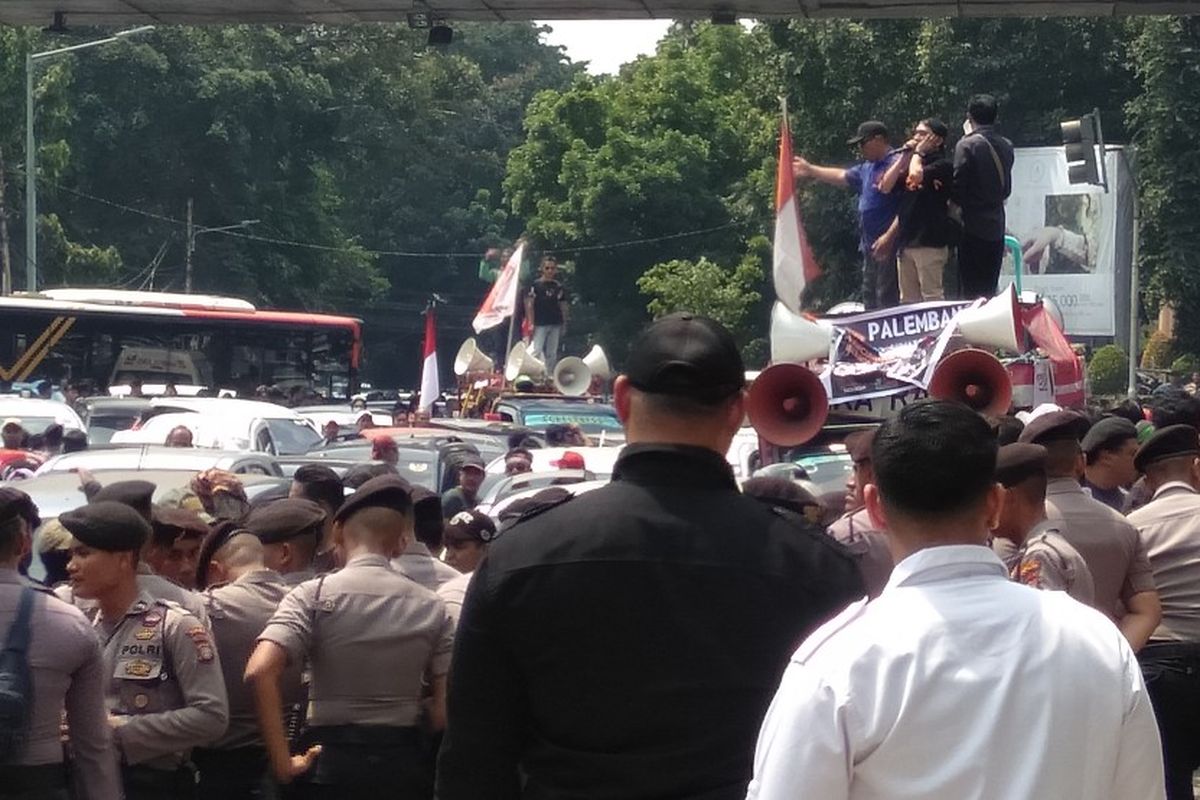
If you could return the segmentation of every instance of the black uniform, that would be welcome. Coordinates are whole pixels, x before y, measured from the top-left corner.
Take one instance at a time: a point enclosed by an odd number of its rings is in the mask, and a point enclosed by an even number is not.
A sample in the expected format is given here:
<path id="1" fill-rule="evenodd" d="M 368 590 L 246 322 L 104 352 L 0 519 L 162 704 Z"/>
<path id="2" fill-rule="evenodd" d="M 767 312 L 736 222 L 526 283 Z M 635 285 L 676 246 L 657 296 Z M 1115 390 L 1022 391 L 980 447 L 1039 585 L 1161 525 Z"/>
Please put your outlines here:
<path id="1" fill-rule="evenodd" d="M 449 692 L 449 724 L 439 760 L 438 795 L 441 800 L 576 798 L 627 800 L 670 797 L 722 800 L 745 797 L 757 732 L 790 654 L 809 632 L 864 592 L 853 560 L 821 531 L 802 528 L 772 508 L 740 494 L 727 461 L 713 450 L 684 446 L 636 444 L 627 447 L 616 465 L 612 484 L 551 508 L 530 513 L 494 542 L 471 583 L 460 623 Z"/>

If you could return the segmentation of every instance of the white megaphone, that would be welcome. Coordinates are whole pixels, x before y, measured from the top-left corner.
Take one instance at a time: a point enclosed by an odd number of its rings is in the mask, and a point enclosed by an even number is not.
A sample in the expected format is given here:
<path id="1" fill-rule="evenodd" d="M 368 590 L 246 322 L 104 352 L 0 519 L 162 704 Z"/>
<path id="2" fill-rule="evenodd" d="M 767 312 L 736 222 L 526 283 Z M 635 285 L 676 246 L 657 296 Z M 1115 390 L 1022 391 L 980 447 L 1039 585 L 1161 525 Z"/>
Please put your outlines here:
<path id="1" fill-rule="evenodd" d="M 1024 352 L 1023 342 L 1023 331 L 1015 287 L 1011 283 L 1008 289 L 979 306 L 965 309 L 957 314 L 955 322 L 963 340 L 974 347 L 1002 350 L 1018 354 Z"/>
<path id="2" fill-rule="evenodd" d="M 454 362 L 454 372 L 458 377 L 471 374 L 490 373 L 494 371 L 494 361 L 479 349 L 475 338 L 469 338 L 460 346 Z"/>
<path id="3" fill-rule="evenodd" d="M 516 380 L 518 376 L 524 375 L 536 381 L 544 377 L 546 373 L 545 364 L 530 353 L 524 342 L 519 342 L 513 346 L 506 361 L 505 372 L 505 378 L 510 382 Z"/>
<path id="4" fill-rule="evenodd" d="M 560 360 L 554 371 L 553 380 L 556 389 L 562 394 L 568 396 L 582 396 L 587 392 L 591 384 L 593 375 L 583 359 L 575 357 L 567 357 Z"/>
<path id="5" fill-rule="evenodd" d="M 790 363 L 807 361 L 829 355 L 832 333 L 829 328 L 792 312 L 780 302 L 776 302 L 772 310 L 770 331 L 771 359 L 773 363 Z"/>
<path id="6" fill-rule="evenodd" d="M 593 378 L 597 378 L 603 381 L 611 377 L 612 373 L 610 365 L 604 350 L 597 344 L 583 357 L 582 361 L 590 371 Z"/>

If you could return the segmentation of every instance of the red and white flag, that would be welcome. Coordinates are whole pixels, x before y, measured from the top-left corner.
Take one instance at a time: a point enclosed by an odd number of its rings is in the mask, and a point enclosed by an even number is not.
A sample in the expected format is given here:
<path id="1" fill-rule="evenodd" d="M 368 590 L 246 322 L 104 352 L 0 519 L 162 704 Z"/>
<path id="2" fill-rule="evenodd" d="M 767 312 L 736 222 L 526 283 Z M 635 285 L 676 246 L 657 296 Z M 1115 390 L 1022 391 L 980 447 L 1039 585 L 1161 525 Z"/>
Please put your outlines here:
<path id="1" fill-rule="evenodd" d="M 422 372 L 420 388 L 419 411 L 429 413 L 440 393 L 440 385 L 438 364 L 436 348 L 436 315 L 435 308 L 431 305 L 425 313 L 425 329 Z"/>
<path id="2" fill-rule="evenodd" d="M 793 155 L 790 129 L 785 112 L 781 125 L 776 190 L 776 218 L 774 236 L 773 277 L 777 298 L 793 313 L 800 314 L 802 294 L 808 283 L 816 279 L 822 272 L 813 255 L 801 221 L 795 193 L 792 167 Z"/>
<path id="3" fill-rule="evenodd" d="M 473 328 L 476 333 L 481 333 L 502 323 L 514 313 L 518 296 L 520 266 L 523 257 L 524 243 L 521 243 L 515 250 L 494 283 L 473 321 Z"/>

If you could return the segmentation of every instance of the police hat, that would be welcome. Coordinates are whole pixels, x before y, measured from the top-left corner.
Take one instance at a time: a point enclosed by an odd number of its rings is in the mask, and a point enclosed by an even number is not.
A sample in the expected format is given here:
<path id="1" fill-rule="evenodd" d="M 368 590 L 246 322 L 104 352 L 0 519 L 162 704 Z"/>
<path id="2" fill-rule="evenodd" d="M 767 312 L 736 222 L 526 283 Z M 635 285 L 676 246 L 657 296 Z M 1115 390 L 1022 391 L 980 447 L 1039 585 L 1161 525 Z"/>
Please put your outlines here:
<path id="1" fill-rule="evenodd" d="M 371 507 L 383 507 L 392 509 L 401 513 L 408 514 L 412 508 L 411 488 L 409 483 L 397 475 L 385 474 L 370 479 L 364 483 L 351 495 L 347 498 L 335 515 L 335 521 L 343 522 L 360 510 Z"/>
<path id="2" fill-rule="evenodd" d="M 94 502 L 58 516 L 58 520 L 74 538 L 86 546 L 99 550 L 113 552 L 138 551 L 151 534 L 150 523 L 129 505 L 111 500 L 92 501 Z"/>
<path id="3" fill-rule="evenodd" d="M 649 325 L 633 342 L 624 375 L 634 387 L 648 393 L 688 397 L 702 403 L 716 404 L 740 392 L 745 383 L 745 371 L 739 349 L 731 334 L 719 323 L 709 318 L 688 313 L 675 313 L 657 320 Z"/>
<path id="4" fill-rule="evenodd" d="M 1158 461 L 1185 455 L 1200 455 L 1200 433 L 1190 425 L 1179 424 L 1166 427 L 1158 431 L 1144 444 L 1138 450 L 1134 462 L 1138 471 L 1144 472 L 1146 467 Z"/>
<path id="5" fill-rule="evenodd" d="M 844 441 L 847 452 L 854 463 L 867 462 L 871 460 L 871 450 L 877 431 L 877 427 L 864 431 L 857 431 L 847 436 Z"/>
<path id="6" fill-rule="evenodd" d="M 1098 421 L 1088 430 L 1081 443 L 1082 450 L 1090 456 L 1100 449 L 1118 444 L 1125 440 L 1137 438 L 1137 429 L 1131 421 L 1122 417 L 1105 417 Z"/>
<path id="7" fill-rule="evenodd" d="M 114 482 L 103 487 L 92 496 L 89 502 L 114 502 L 122 504 L 135 510 L 149 523 L 152 516 L 152 498 L 156 487 L 153 483 L 143 480 L 125 480 Z"/>
<path id="8" fill-rule="evenodd" d="M 495 538 L 497 531 L 495 523 L 486 515 L 473 510 L 465 510 L 457 514 L 447 522 L 444 531 L 444 536 L 447 541 L 451 540 L 467 542 L 471 541 L 486 543 Z"/>
<path id="9" fill-rule="evenodd" d="M 1089 425 L 1087 419 L 1077 412 L 1066 410 L 1059 410 L 1043 414 L 1027 422 L 1018 439 L 1020 443 L 1044 444 L 1048 442 L 1070 440 L 1079 441 L 1087 432 Z"/>
<path id="10" fill-rule="evenodd" d="M 228 520 L 224 520 L 213 524 L 202 542 L 197 557 L 196 584 L 199 589 L 208 588 L 208 571 L 210 563 L 217 552 L 234 536 L 238 534 L 253 534 L 237 522 Z"/>
<path id="11" fill-rule="evenodd" d="M 302 535 L 311 534 L 320 535 L 320 528 L 327 515 L 320 505 L 312 501 L 299 498 L 283 498 L 253 510 L 244 521 L 244 527 L 259 538 L 263 544 L 273 544 L 287 541 Z"/>
<path id="12" fill-rule="evenodd" d="M 27 494 L 17 489 L 9 487 L 0 487 L 0 523 L 7 522 L 18 517 L 24 518 L 28 524 L 31 531 L 40 526 L 41 522 L 37 506 Z"/>
<path id="13" fill-rule="evenodd" d="M 187 509 L 155 505 L 152 510 L 151 520 L 152 534 L 155 543 L 168 547 L 182 536 L 204 537 L 210 528 L 196 512 Z"/>
<path id="14" fill-rule="evenodd" d="M 1035 475 L 1045 476 L 1047 452 L 1046 448 L 1040 445 L 1027 443 L 1013 443 L 999 447 L 995 472 L 995 480 L 1008 488 L 1014 486 Z"/>

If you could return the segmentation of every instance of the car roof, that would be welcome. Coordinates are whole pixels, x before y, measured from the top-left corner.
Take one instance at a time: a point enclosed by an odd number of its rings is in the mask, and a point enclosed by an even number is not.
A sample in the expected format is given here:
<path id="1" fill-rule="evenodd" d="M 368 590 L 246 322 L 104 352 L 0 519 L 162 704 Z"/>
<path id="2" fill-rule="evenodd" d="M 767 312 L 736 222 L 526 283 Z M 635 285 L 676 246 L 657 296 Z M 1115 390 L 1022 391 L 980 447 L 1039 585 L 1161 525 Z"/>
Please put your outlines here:
<path id="1" fill-rule="evenodd" d="M 69 405 L 58 401 L 39 398 L 27 398 L 7 396 L 0 396 L 0 418 L 7 418 L 11 417 L 20 418 L 28 417 L 33 418 L 52 418 L 66 428 L 73 428 L 81 430 L 85 427 L 78 415 Z"/>
<path id="2" fill-rule="evenodd" d="M 207 448 L 177 448 L 160 445 L 144 445 L 139 446 L 119 446 L 90 448 L 86 450 L 58 455 L 51 458 L 39 469 L 38 475 L 61 472 L 80 467 L 93 471 L 107 469 L 132 469 L 191 470 L 195 472 L 215 467 L 228 469 L 239 461 L 267 464 L 275 475 L 283 472 L 273 457 L 266 453 L 223 450 Z"/>
<path id="3" fill-rule="evenodd" d="M 142 397 L 115 397 L 98 395 L 79 399 L 79 403 L 91 412 L 100 408 L 107 409 L 142 409 L 151 407 L 150 398 Z"/>
<path id="4" fill-rule="evenodd" d="M 231 416 L 272 419 L 300 419 L 295 410 L 269 402 L 231 398 L 160 397 L 151 398 L 150 404 L 156 408 L 176 409 L 180 411 L 217 414 L 227 418 Z"/>
<path id="5" fill-rule="evenodd" d="M 609 410 L 616 416 L 615 408 L 610 404 L 594 397 L 574 397 L 562 395 L 503 395 L 496 400 L 496 405 L 507 404 L 523 410 L 531 408 L 554 408 L 566 405 L 575 408 L 595 408 Z"/>
<path id="6" fill-rule="evenodd" d="M 529 451 L 533 454 L 532 472 L 552 472 L 555 468 L 551 462 L 561 459 L 563 454 L 568 451 L 580 454 L 584 458 L 585 469 L 598 475 L 610 475 L 623 449 L 619 447 L 556 447 L 534 448 Z M 501 455 L 487 465 L 486 472 L 490 474 L 503 474 L 505 458 Z"/>

